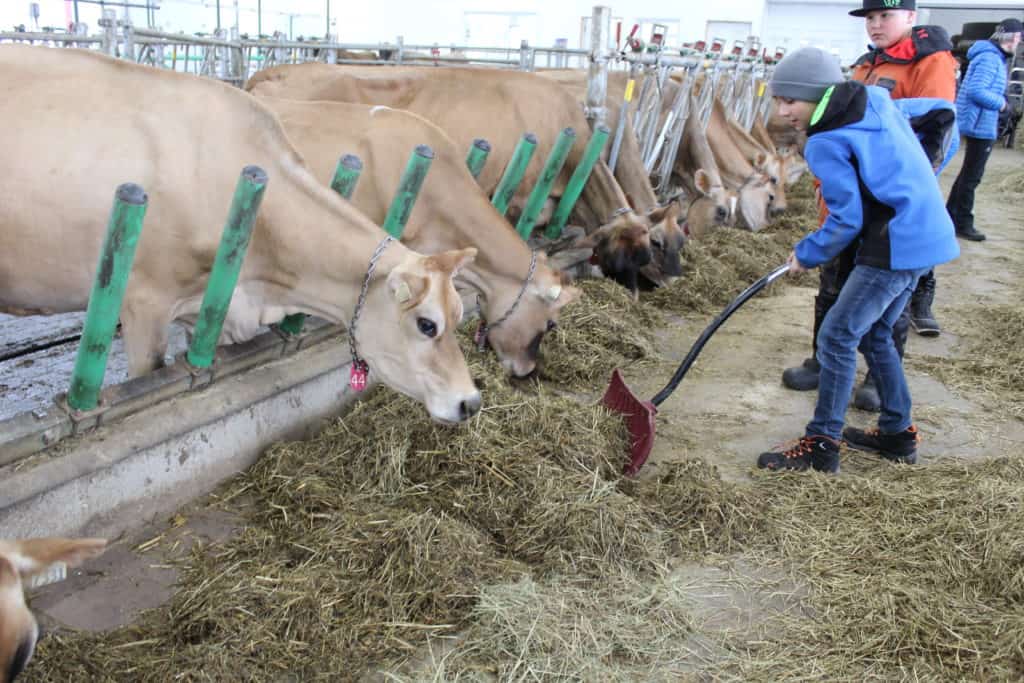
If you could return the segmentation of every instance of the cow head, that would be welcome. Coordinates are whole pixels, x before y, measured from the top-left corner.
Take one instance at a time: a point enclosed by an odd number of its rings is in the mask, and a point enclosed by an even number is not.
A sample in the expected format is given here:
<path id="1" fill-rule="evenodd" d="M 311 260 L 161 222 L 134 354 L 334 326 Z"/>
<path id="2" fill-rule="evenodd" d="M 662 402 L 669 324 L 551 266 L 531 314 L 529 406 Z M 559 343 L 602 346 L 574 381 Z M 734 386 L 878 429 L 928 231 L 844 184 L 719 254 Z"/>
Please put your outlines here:
<path id="1" fill-rule="evenodd" d="M 453 277 L 460 267 L 472 262 L 476 254 L 475 247 L 425 256 L 411 252 L 389 273 L 383 286 L 371 286 L 356 336 L 357 348 L 372 370 L 389 386 L 423 403 L 434 420 L 448 424 L 463 423 L 479 411 L 482 402 L 454 334 L 463 314 L 462 302 L 453 284 Z"/>
<path id="2" fill-rule="evenodd" d="M 769 216 L 775 217 L 785 212 L 788 207 L 785 191 L 785 184 L 784 169 L 781 156 L 777 154 L 759 153 L 753 161 L 755 168 L 767 178 L 771 191 L 771 200 L 768 207 Z"/>
<path id="3" fill-rule="evenodd" d="M 106 541 L 102 539 L 78 539 L 48 538 L 17 541 L 0 541 L 0 683 L 9 683 L 24 670 L 32 656 L 39 636 L 38 624 L 25 602 L 22 582 L 47 571 L 59 563 L 67 567 L 73 567 L 88 559 L 98 555 L 105 549 Z"/>
<path id="4" fill-rule="evenodd" d="M 782 177 L 786 186 L 791 186 L 798 181 L 807 169 L 807 164 L 797 150 L 789 148 L 780 151 L 780 156 L 783 167 Z"/>
<path id="5" fill-rule="evenodd" d="M 737 190 L 740 225 L 752 231 L 759 231 L 767 225 L 769 214 L 769 207 L 776 198 L 769 178 L 756 170 L 746 178 Z"/>
<path id="6" fill-rule="evenodd" d="M 484 315 L 491 326 L 486 337 L 506 371 L 518 378 L 528 377 L 536 370 L 541 342 L 545 334 L 557 325 L 560 310 L 566 305 L 579 297 L 581 293 L 578 288 L 570 286 L 568 277 L 548 266 L 544 254 L 540 252 L 534 274 L 529 284 L 519 280 L 504 282 L 489 292 L 484 303 Z M 499 324 L 493 325 L 505 317 L 518 297 L 519 302 L 512 314 Z"/>
<path id="7" fill-rule="evenodd" d="M 693 184 L 698 193 L 687 213 L 686 219 L 690 226 L 691 236 L 697 237 L 698 228 L 708 228 L 716 226 L 729 226 L 734 225 L 738 198 L 736 192 L 726 188 L 703 169 L 699 168 L 693 175 Z M 707 230 L 700 230 L 701 234 Z"/>
<path id="8" fill-rule="evenodd" d="M 629 289 L 634 295 L 638 297 L 638 276 L 641 269 L 652 261 L 652 251 L 650 235 L 650 221 L 645 217 L 640 217 L 629 208 L 619 211 L 606 223 L 582 239 L 574 246 L 580 248 L 592 248 L 594 252 L 593 260 L 601 269 L 603 273 Z"/>
<path id="9" fill-rule="evenodd" d="M 678 201 L 673 200 L 664 206 L 656 208 L 647 214 L 647 218 L 651 225 L 650 232 L 650 240 L 652 251 L 652 263 L 664 277 L 679 277 L 683 272 L 680 254 L 684 246 L 686 236 L 679 223 L 681 212 L 681 207 Z"/>

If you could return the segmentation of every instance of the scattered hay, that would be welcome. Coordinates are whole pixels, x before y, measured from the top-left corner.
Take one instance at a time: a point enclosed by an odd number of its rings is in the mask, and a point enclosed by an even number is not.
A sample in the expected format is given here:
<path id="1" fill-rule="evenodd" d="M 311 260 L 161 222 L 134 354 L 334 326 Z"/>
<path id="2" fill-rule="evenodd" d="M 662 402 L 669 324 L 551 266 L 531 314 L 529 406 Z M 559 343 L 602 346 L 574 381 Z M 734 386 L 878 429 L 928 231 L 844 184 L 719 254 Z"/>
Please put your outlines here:
<path id="1" fill-rule="evenodd" d="M 540 377 L 568 389 L 596 388 L 606 384 L 613 368 L 642 362 L 656 355 L 653 340 L 652 329 L 664 322 L 659 311 L 642 303 L 635 302 L 625 288 L 608 279 L 586 279 L 576 283 L 583 291 L 583 297 L 562 311 L 559 326 L 546 336 L 542 345 L 543 359 L 540 369 Z"/>
<path id="2" fill-rule="evenodd" d="M 474 611 L 474 624 L 460 641 L 414 674 L 391 676 L 392 680 L 411 681 L 433 680 L 504 681 L 678 681 L 692 673 L 691 651 L 686 640 L 693 630 L 683 579 L 662 573 L 649 579 L 630 574 L 610 575 L 598 585 L 562 575 L 540 583 L 530 578 L 484 588 Z"/>
<path id="3" fill-rule="evenodd" d="M 623 483 L 624 488 L 644 502 L 657 514 L 660 524 L 670 531 L 675 557 L 694 555 L 702 557 L 710 553 L 729 553 L 743 548 L 757 534 L 763 532 L 766 518 L 764 506 L 760 501 L 751 498 L 745 487 L 723 481 L 716 467 L 702 459 L 690 459 L 685 461 L 659 464 L 656 477 Z"/>
<path id="4" fill-rule="evenodd" d="M 1020 341 L 1024 336 L 1024 309 L 1014 305 L 988 305 L 958 310 L 964 328 L 969 331 L 969 344 L 964 357 L 950 358 L 926 356 L 913 359 L 914 366 L 935 375 L 940 381 L 957 391 L 980 396 L 995 409 L 1024 419 L 1024 346 Z"/>
<path id="5" fill-rule="evenodd" d="M 785 262 L 796 243 L 817 227 L 817 210 L 812 181 L 808 173 L 788 191 L 789 208 L 785 214 L 775 220 L 763 231 L 756 233 L 738 229 L 723 229 L 714 231 L 701 239 L 689 242 L 682 254 L 684 275 L 669 286 L 644 295 L 643 300 L 657 308 L 680 314 L 693 312 L 710 313 L 722 308 L 753 282 Z M 817 273 L 813 271 L 796 277 L 787 277 L 781 282 L 803 286 L 817 286 Z"/>
<path id="6" fill-rule="evenodd" d="M 922 467 L 884 466 L 877 461 L 861 475 L 839 477 L 770 475 L 758 478 L 756 495 L 768 503 L 773 525 L 762 546 L 760 562 L 795 567 L 810 585 L 809 614 L 783 616 L 769 624 L 764 642 L 746 644 L 750 651 L 741 656 L 737 667 L 745 680 L 1020 680 L 1024 675 L 1024 459 L 1013 457 L 973 463 L 941 462 Z"/>
<path id="7" fill-rule="evenodd" d="M 998 183 L 998 188 L 1002 193 L 1024 194 L 1024 171 L 1016 171 L 1008 174 Z"/>

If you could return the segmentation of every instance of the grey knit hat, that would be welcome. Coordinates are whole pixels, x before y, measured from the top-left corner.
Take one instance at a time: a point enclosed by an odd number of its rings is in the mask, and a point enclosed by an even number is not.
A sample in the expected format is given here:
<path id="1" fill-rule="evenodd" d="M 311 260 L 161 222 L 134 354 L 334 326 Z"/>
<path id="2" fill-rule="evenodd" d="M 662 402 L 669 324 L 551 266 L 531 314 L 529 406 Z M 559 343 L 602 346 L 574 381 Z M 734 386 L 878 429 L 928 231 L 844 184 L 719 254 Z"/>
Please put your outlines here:
<path id="1" fill-rule="evenodd" d="M 844 77 L 836 57 L 818 48 L 804 47 L 788 55 L 776 65 L 769 84 L 772 96 L 812 102 L 820 101 L 828 87 L 844 81 Z"/>

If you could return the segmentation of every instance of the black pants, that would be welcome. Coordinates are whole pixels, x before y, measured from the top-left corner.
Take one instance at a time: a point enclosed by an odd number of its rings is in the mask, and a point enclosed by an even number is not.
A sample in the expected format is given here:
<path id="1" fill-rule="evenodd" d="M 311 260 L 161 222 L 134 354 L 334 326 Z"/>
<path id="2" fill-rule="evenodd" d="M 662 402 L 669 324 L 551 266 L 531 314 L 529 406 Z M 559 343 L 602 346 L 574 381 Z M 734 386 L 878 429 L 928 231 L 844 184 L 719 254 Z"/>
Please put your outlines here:
<path id="1" fill-rule="evenodd" d="M 946 207 L 957 232 L 972 232 L 974 228 L 973 208 L 976 190 L 982 179 L 987 161 L 994 145 L 994 141 L 965 136 L 966 146 L 964 161 L 948 198 Z"/>
<path id="2" fill-rule="evenodd" d="M 855 266 L 855 247 L 852 246 L 832 261 L 820 267 L 819 290 L 815 300 L 815 314 L 813 334 L 813 348 L 815 357 L 818 347 L 818 333 L 825 316 L 837 299 L 842 288 Z M 911 301 L 907 305 L 893 327 L 893 339 L 899 356 L 903 358 L 910 325 L 910 313 Z M 934 277 L 934 271 L 922 276 L 921 281 Z M 920 282 L 915 293 L 922 288 Z"/>

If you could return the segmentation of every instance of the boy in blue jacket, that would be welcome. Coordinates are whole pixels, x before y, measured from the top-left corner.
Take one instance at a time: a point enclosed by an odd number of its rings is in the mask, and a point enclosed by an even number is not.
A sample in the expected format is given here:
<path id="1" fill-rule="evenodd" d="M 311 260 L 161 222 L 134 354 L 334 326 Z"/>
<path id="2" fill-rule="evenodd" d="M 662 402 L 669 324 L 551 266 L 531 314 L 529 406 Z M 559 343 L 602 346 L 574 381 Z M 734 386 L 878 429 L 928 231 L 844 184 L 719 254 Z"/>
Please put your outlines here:
<path id="1" fill-rule="evenodd" d="M 975 191 L 981 180 L 997 134 L 999 113 L 1008 106 L 1005 94 L 1007 83 L 1006 63 L 1020 43 L 1023 26 L 1019 19 L 1009 18 L 999 23 L 992 39 L 975 43 L 968 51 L 969 66 L 958 94 L 956 103 L 960 129 L 966 140 L 966 151 L 964 161 L 950 194 L 946 205 L 958 236 L 971 241 L 983 241 L 986 236 L 975 228 L 973 210 Z"/>
<path id="2" fill-rule="evenodd" d="M 854 268 L 819 330 L 817 357 L 821 368 L 816 410 L 801 439 L 790 448 L 760 454 L 758 467 L 780 470 L 815 470 L 838 473 L 840 438 L 857 448 L 875 451 L 893 461 L 915 463 L 918 436 L 911 419 L 911 398 L 891 332 L 920 277 L 937 265 L 958 257 L 959 249 L 932 166 L 907 119 L 882 88 L 844 80 L 834 56 L 815 48 L 802 48 L 778 63 L 769 85 L 779 114 L 808 135 L 804 155 L 813 174 L 821 180 L 821 192 L 830 214 L 820 228 L 800 241 L 789 258 L 790 273 L 794 275 L 831 261 L 850 244 L 859 241 Z M 858 346 L 863 353 L 877 384 L 882 405 L 877 430 L 843 429 L 846 409 L 855 379 Z"/>

